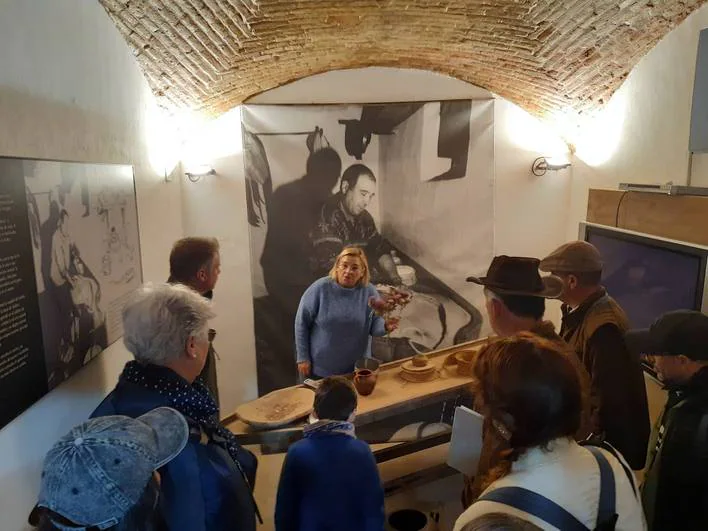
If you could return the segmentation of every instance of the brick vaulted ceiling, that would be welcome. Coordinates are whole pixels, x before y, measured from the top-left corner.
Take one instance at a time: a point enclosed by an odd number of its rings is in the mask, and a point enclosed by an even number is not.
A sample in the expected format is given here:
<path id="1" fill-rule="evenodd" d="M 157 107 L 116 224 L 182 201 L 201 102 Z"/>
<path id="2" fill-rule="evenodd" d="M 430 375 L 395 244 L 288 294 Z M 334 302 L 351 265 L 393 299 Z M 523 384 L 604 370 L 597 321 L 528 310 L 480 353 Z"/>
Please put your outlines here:
<path id="1" fill-rule="evenodd" d="M 187 109 L 217 116 L 258 93 L 309 75 L 330 70 L 372 66 L 391 66 L 424 69 L 446 74 L 489 90 L 546 119 L 558 112 L 590 113 L 601 107 L 624 80 L 634 65 L 668 32 L 706 0 L 248 0 L 99 0 L 131 47 L 160 103 L 170 109 Z"/>

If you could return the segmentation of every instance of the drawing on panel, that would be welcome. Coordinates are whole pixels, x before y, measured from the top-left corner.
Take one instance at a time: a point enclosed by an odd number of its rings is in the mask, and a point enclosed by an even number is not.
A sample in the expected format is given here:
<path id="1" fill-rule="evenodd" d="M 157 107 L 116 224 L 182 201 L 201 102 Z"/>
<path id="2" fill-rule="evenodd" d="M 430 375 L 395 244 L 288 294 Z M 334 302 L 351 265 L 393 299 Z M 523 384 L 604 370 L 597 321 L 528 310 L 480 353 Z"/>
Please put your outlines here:
<path id="1" fill-rule="evenodd" d="M 132 168 L 127 166 L 69 163 L 44 161 L 24 161 L 28 213 L 34 260 L 48 383 L 50 389 L 68 378 L 122 335 L 120 316 L 123 301 L 142 281 L 140 260 L 136 204 Z"/>

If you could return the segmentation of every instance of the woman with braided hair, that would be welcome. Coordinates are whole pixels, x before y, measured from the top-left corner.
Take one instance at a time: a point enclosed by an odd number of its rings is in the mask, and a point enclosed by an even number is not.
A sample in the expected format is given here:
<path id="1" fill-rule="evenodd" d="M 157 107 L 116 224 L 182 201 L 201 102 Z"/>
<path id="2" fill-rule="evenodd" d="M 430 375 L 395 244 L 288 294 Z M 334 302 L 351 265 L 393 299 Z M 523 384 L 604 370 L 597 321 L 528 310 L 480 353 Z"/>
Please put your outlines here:
<path id="1" fill-rule="evenodd" d="M 526 331 L 517 335 L 494 342 L 480 350 L 473 369 L 475 397 L 481 411 L 508 445 L 499 464 L 489 472 L 483 483 L 484 493 L 458 519 L 454 531 L 459 531 L 468 523 L 483 514 L 501 512 L 519 517 L 545 530 L 611 530 L 632 531 L 645 530 L 646 526 L 633 475 L 622 456 L 609 445 L 598 446 L 580 445 L 573 438 L 580 425 L 583 405 L 583 381 L 577 368 L 557 344 Z"/>

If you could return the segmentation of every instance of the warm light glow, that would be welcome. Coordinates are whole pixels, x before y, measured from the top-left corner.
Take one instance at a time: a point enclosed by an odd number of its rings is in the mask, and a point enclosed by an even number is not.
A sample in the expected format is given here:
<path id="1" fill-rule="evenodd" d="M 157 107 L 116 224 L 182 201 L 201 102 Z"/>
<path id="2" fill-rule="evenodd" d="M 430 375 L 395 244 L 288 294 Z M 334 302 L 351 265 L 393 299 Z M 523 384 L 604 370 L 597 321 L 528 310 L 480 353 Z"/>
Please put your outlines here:
<path id="1" fill-rule="evenodd" d="M 505 128 L 509 133 L 509 138 L 513 144 L 520 148 L 551 159 L 567 161 L 569 150 L 568 144 L 564 141 L 560 134 L 549 125 L 536 118 L 517 106 L 509 103 L 504 114 Z"/>
<path id="2" fill-rule="evenodd" d="M 622 138 L 628 103 L 626 91 L 621 88 L 612 98 L 604 109 L 592 118 L 580 123 L 577 129 L 573 143 L 576 145 L 576 156 L 590 166 L 598 167 L 609 161 L 619 148 Z"/>
<path id="3" fill-rule="evenodd" d="M 146 121 L 146 140 L 148 148 L 148 157 L 150 165 L 155 173 L 161 176 L 169 175 L 178 163 L 181 142 L 174 118 L 156 105 L 150 105 L 147 110 Z"/>
<path id="4" fill-rule="evenodd" d="M 182 158 L 185 168 L 200 167 L 211 165 L 214 159 L 238 153 L 242 150 L 241 121 L 240 107 L 236 107 L 212 121 L 196 123 L 186 133 L 184 146 L 182 152 Z"/>
<path id="5" fill-rule="evenodd" d="M 213 120 L 208 120 L 196 113 L 189 111 L 178 111 L 170 114 L 155 105 L 150 107 L 148 114 L 147 131 L 150 163 L 154 171 L 160 175 L 169 175 L 174 169 L 178 162 L 182 161 L 185 172 L 197 174 L 202 173 L 203 168 L 210 169 L 214 159 L 238 153 L 242 150 L 241 123 L 240 107 L 237 107 Z"/>

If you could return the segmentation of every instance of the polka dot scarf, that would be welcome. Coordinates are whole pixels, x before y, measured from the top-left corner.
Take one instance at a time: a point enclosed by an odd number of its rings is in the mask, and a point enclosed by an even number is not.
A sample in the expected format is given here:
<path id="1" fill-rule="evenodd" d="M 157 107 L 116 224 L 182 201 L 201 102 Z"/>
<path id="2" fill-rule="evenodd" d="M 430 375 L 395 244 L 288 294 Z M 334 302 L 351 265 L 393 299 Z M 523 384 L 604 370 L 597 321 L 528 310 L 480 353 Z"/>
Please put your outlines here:
<path id="1" fill-rule="evenodd" d="M 144 365 L 132 360 L 125 367 L 120 379 L 156 392 L 166 398 L 170 406 L 183 414 L 192 426 L 195 422 L 209 438 L 211 442 L 218 444 L 227 451 L 237 465 L 245 479 L 251 489 L 254 484 L 257 461 L 253 454 L 240 446 L 234 435 L 219 422 L 217 405 L 206 386 L 199 379 L 191 385 L 170 369 L 154 365 Z"/>

